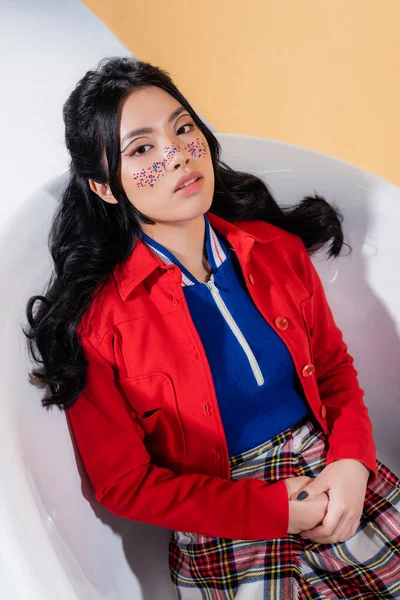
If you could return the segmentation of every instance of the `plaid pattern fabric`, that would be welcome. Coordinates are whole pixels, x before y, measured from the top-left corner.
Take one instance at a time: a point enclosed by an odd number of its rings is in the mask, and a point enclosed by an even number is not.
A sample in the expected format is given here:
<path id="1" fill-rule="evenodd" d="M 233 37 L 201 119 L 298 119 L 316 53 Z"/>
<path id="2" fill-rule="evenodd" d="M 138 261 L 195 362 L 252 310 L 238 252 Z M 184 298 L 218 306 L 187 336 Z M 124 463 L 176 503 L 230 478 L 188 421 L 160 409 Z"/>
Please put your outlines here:
<path id="1" fill-rule="evenodd" d="M 272 540 L 245 540 L 210 537 L 188 532 L 173 531 L 169 542 L 169 569 L 178 599 L 185 600 L 278 600 L 341 599 L 345 600 L 400 599 L 400 480 L 378 460 L 378 477 L 367 489 L 361 523 L 355 535 L 345 542 L 334 544 L 316 544 L 294 535 Z M 315 477 L 324 469 L 327 446 L 326 435 L 307 419 L 297 426 L 250 450 L 230 458 L 232 479 L 248 478 L 275 481 L 287 477 L 303 475 Z M 269 517 L 260 514 L 260 519 Z"/>

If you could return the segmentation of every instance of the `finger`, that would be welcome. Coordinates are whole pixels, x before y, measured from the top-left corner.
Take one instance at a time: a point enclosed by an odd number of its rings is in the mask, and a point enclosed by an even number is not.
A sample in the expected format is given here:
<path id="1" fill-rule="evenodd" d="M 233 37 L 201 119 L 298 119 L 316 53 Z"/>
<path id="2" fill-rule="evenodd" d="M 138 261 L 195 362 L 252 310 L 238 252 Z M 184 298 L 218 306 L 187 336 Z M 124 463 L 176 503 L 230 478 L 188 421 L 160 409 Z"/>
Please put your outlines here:
<path id="1" fill-rule="evenodd" d="M 307 542 L 311 542 L 317 544 L 333 544 L 338 542 L 331 537 L 309 537 L 305 538 Z"/>
<path id="2" fill-rule="evenodd" d="M 349 540 L 355 534 L 357 530 L 360 522 L 352 517 L 347 518 L 343 519 L 335 530 L 332 535 L 337 541 L 341 542 Z"/>
<path id="3" fill-rule="evenodd" d="M 340 506 L 334 501 L 330 500 L 326 514 L 323 521 L 322 527 L 325 535 L 329 536 L 334 532 L 340 521 L 344 516 L 344 509 Z"/>
<path id="4" fill-rule="evenodd" d="M 330 535 L 311 535 L 308 537 L 306 539 L 319 544 L 335 544 L 344 541 L 341 537 L 345 534 L 340 534 L 335 532 Z"/>
<path id="5" fill-rule="evenodd" d="M 324 521 L 325 517 L 326 518 L 329 508 L 330 500 L 329 493 L 328 495 L 325 491 L 326 501 L 327 499 L 326 507 L 325 507 L 323 516 L 319 525 L 323 525 Z"/>
<path id="6" fill-rule="evenodd" d="M 321 538 L 326 538 L 332 535 L 338 524 L 343 514 L 342 509 L 337 507 L 330 500 L 327 512 L 322 524 L 322 525 L 309 530 L 303 531 L 300 535 L 307 538 L 311 536 Z"/>
<path id="7" fill-rule="evenodd" d="M 311 478 L 307 477 L 302 484 L 299 485 L 291 494 L 289 498 L 289 500 L 296 500 L 297 497 L 304 489 L 305 488 L 309 485 L 312 480 L 313 482 L 313 478 Z"/>
<path id="8" fill-rule="evenodd" d="M 306 539 L 314 543 L 323 544 L 335 544 L 345 542 L 351 538 L 353 534 L 349 531 L 350 532 L 339 533 L 335 533 L 330 536 L 311 536 Z"/>
<path id="9" fill-rule="evenodd" d="M 343 517 L 339 522 L 337 526 L 331 535 L 326 535 L 316 532 L 317 528 L 313 530 L 309 530 L 309 533 L 306 538 L 315 543 L 326 544 L 340 543 L 349 540 L 357 531 L 360 521 L 353 518 L 349 518 Z"/>
<path id="10" fill-rule="evenodd" d="M 313 481 L 307 484 L 303 487 L 301 492 L 297 492 L 297 496 L 292 499 L 300 501 L 309 501 L 313 499 L 320 494 L 329 491 L 329 486 L 322 481 L 318 481 L 316 477 Z M 299 497 L 300 493 L 302 495 Z"/>

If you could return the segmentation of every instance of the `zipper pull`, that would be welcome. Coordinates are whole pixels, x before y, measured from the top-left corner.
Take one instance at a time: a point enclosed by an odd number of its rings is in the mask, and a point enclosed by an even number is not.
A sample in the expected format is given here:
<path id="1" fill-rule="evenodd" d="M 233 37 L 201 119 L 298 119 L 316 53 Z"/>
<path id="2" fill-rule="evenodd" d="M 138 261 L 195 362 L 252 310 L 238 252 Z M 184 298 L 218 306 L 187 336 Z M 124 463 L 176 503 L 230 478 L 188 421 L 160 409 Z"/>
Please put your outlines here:
<path id="1" fill-rule="evenodd" d="M 219 291 L 215 285 L 214 280 L 214 274 L 212 273 L 208 282 L 204 282 L 210 290 L 213 289 L 219 292 Z"/>

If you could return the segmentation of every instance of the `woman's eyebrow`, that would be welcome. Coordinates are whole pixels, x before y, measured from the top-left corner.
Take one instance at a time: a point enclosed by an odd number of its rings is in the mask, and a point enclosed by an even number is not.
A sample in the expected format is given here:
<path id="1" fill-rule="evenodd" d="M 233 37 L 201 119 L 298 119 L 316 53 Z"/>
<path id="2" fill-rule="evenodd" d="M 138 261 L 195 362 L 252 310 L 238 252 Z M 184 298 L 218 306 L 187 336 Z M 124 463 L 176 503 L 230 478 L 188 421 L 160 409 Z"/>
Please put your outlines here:
<path id="1" fill-rule="evenodd" d="M 149 133 L 153 133 L 153 128 L 149 127 L 144 127 L 142 128 L 136 129 L 129 132 L 124 136 L 121 143 L 123 143 L 128 139 L 136 135 L 140 135 Z M 172 113 L 168 118 L 167 122 L 169 123 L 173 121 L 177 116 L 186 110 L 186 109 L 187 108 L 180 106 L 172 112 Z M 121 151 L 123 152 L 125 149 Z"/>

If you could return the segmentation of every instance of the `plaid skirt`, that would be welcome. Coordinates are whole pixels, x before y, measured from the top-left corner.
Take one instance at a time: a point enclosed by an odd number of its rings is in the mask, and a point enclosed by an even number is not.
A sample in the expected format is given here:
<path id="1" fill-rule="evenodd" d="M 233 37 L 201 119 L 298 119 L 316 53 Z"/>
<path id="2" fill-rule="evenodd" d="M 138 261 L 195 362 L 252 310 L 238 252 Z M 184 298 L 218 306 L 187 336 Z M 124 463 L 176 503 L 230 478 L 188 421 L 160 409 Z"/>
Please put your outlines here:
<path id="1" fill-rule="evenodd" d="M 324 599 L 362 600 L 375 599 L 400 599 L 400 480 L 378 460 L 378 477 L 367 488 L 363 512 L 359 527 L 355 534 L 345 542 L 333 544 L 318 544 L 289 533 L 285 538 L 267 540 L 250 540 L 210 537 L 194 533 L 173 531 L 169 543 L 169 571 L 179 600 L 259 600 Z M 231 479 L 249 478 L 276 481 L 282 478 L 301 475 L 316 477 L 324 467 L 327 447 L 327 436 L 309 419 L 252 449 L 230 458 Z M 260 515 L 261 520 L 269 515 Z"/>

